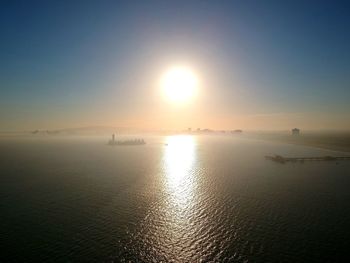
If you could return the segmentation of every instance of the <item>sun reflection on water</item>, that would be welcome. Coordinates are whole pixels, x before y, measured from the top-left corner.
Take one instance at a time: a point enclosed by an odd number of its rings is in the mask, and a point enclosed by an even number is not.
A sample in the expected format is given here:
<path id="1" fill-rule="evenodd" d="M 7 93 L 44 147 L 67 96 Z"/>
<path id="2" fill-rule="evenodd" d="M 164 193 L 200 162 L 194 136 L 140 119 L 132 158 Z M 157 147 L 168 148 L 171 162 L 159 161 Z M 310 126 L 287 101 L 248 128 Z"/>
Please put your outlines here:
<path id="1" fill-rule="evenodd" d="M 162 163 L 160 170 L 160 181 L 158 200 L 150 207 L 149 212 L 142 223 L 139 231 L 135 234 L 133 242 L 139 243 L 140 253 L 145 262 L 186 262 L 186 259 L 190 258 L 196 246 L 192 241 L 196 239 L 201 225 L 196 214 L 198 210 L 200 196 L 198 193 L 198 173 L 196 137 L 181 135 L 179 136 L 170 136 L 165 138 L 163 150 Z"/>
<path id="2" fill-rule="evenodd" d="M 174 190 L 182 183 L 187 180 L 191 173 L 192 173 L 193 165 L 195 161 L 195 142 L 193 136 L 171 136 L 166 139 L 167 146 L 164 153 L 165 174 L 166 176 L 168 186 Z"/>
<path id="3" fill-rule="evenodd" d="M 165 191 L 167 198 L 165 198 L 168 215 L 171 217 L 170 221 L 172 221 L 178 225 L 186 224 L 187 219 L 190 217 L 191 210 L 194 204 L 196 183 L 196 142 L 194 136 L 178 135 L 180 136 L 169 136 L 166 140 L 167 145 L 164 152 L 164 181 Z"/>

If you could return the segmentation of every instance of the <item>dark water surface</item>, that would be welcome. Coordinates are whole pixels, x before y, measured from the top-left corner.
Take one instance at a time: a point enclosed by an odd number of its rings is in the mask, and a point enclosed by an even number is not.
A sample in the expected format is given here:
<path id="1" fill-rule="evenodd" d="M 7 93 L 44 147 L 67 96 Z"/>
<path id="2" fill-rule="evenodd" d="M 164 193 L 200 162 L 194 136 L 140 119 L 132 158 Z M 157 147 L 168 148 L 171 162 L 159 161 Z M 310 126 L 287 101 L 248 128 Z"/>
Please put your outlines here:
<path id="1" fill-rule="evenodd" d="M 1 262 L 221 262 L 346 262 L 340 260 L 347 252 L 350 242 L 350 162 L 320 162 L 282 165 L 264 160 L 264 155 L 275 153 L 288 156 L 338 155 L 334 152 L 307 147 L 226 137 L 197 136 L 171 136 L 167 137 L 145 137 L 148 144 L 144 146 L 107 147 L 105 138 L 89 138 L 85 137 L 44 139 L 16 138 L 0 140 L 0 236 Z"/>

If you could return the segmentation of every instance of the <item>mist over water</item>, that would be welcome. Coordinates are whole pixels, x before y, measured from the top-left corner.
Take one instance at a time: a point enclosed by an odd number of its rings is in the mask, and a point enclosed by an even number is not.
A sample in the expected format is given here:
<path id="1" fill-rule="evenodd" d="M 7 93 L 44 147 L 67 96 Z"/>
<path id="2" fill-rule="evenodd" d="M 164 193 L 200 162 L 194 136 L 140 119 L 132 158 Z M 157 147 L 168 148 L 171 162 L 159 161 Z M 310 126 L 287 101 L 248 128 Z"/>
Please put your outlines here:
<path id="1" fill-rule="evenodd" d="M 347 208 L 350 197 L 350 163 L 346 161 L 278 164 L 265 160 L 264 155 L 277 154 L 288 156 L 319 156 L 344 154 L 308 147 L 220 136 L 182 136 L 146 136 L 146 146 L 107 146 L 104 137 L 82 137 L 46 139 L 31 139 L 19 138 L 0 141 L 0 202 L 1 212 L 0 225 L 1 261 L 9 262 L 13 261 L 114 262 L 338 262 L 345 253 L 350 239 L 350 212 Z"/>

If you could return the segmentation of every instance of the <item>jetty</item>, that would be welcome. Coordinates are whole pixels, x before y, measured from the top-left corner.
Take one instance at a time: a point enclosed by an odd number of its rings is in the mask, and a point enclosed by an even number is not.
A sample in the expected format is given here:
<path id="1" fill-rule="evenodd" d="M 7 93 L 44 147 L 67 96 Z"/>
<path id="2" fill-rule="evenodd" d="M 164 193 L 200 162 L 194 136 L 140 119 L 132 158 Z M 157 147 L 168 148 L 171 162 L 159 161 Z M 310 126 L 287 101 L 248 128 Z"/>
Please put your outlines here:
<path id="1" fill-rule="evenodd" d="M 284 157 L 280 155 L 275 155 L 271 156 L 265 156 L 265 159 L 280 163 L 295 162 L 315 161 L 335 161 L 346 160 L 350 160 L 350 156 L 329 156 L 309 157 Z"/>
<path id="2" fill-rule="evenodd" d="M 127 145 L 144 145 L 147 143 L 143 140 L 145 139 L 138 139 L 120 140 L 115 140 L 115 134 L 113 134 L 111 139 L 108 141 L 108 145 L 113 146 L 118 145 L 122 146 Z"/>

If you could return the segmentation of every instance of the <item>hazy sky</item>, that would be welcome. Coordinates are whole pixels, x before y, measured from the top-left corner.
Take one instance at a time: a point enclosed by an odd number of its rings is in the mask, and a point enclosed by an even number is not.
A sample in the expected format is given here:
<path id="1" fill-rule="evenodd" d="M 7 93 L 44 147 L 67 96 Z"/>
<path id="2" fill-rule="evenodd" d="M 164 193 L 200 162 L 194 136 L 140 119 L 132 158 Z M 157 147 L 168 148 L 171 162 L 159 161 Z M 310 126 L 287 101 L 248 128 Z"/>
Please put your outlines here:
<path id="1" fill-rule="evenodd" d="M 295 126 L 304 129 L 350 129 L 350 5 L 340 1 L 185 1 L 130 1 L 1 1 L 0 10 L 0 130 L 47 129 L 96 125 L 128 126 L 163 129 L 180 129 L 188 127 L 223 129 L 287 129 Z M 184 65 L 193 69 L 200 81 L 198 94 L 194 100 L 185 105 L 174 105 L 165 100 L 160 90 L 159 80 L 166 70 L 174 65 Z"/>

